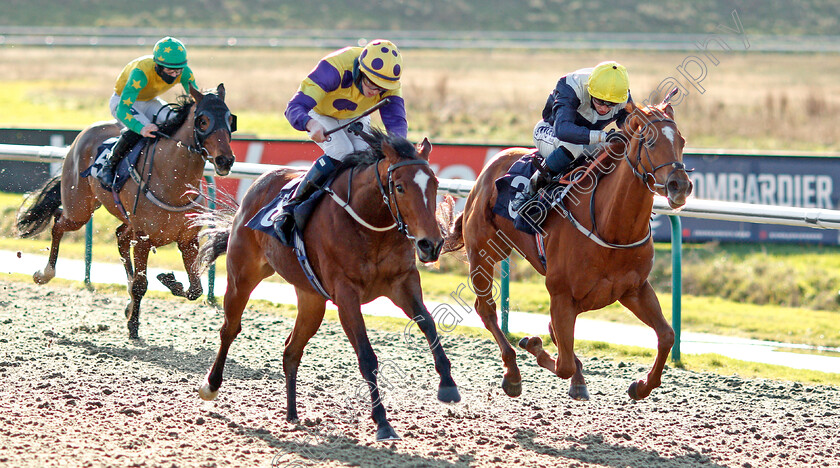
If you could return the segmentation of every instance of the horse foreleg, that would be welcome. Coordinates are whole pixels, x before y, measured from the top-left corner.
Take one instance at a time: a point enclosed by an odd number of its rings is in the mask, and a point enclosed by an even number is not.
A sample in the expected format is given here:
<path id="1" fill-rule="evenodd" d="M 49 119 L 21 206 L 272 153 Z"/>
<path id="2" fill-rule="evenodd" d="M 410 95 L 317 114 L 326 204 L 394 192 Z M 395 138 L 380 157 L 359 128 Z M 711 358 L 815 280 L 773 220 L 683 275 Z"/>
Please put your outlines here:
<path id="1" fill-rule="evenodd" d="M 654 329 L 658 339 L 657 354 L 653 366 L 647 375 L 647 379 L 633 382 L 628 389 L 629 396 L 636 401 L 647 397 L 655 387 L 660 386 L 662 373 L 675 338 L 673 329 L 664 317 L 657 297 L 649 282 L 645 281 L 644 285 L 634 293 L 622 297 L 619 301 L 632 312 L 644 323 Z"/>
<path id="2" fill-rule="evenodd" d="M 501 356 L 505 370 L 502 381 L 502 388 L 508 396 L 515 397 L 521 395 L 522 389 L 520 371 L 516 362 L 516 353 L 499 326 L 496 310 L 496 304 L 493 298 L 493 281 L 494 265 L 488 257 L 473 255 L 474 249 L 469 254 L 470 269 L 470 280 L 476 295 L 475 308 L 485 327 L 493 336 L 500 349 Z"/>
<path id="3" fill-rule="evenodd" d="M 192 236 L 185 241 L 178 241 L 178 247 L 182 255 L 183 264 L 188 275 L 189 284 L 189 288 L 186 292 L 185 297 L 189 300 L 194 300 L 201 296 L 203 291 L 198 270 L 195 261 L 198 254 L 199 244 L 197 236 Z"/>
<path id="4" fill-rule="evenodd" d="M 287 338 L 283 355 L 283 367 L 286 381 L 287 397 L 287 420 L 293 422 L 298 420 L 296 404 L 296 381 L 298 368 L 302 357 L 304 348 L 308 342 L 317 331 L 322 323 L 325 311 L 326 302 L 324 298 L 318 294 L 296 289 L 298 301 L 298 310 L 293 330 Z"/>
<path id="5" fill-rule="evenodd" d="M 133 282 L 134 272 L 131 260 L 131 242 L 134 238 L 132 230 L 125 224 L 121 224 L 116 230 L 116 234 L 118 250 L 120 257 L 126 272 L 128 282 Z"/>
<path id="6" fill-rule="evenodd" d="M 344 287 L 335 293 L 339 314 L 339 318 L 343 328 L 357 355 L 360 371 L 369 388 L 372 406 L 371 417 L 377 426 L 376 441 L 401 440 L 387 419 L 386 411 L 381 399 L 380 390 L 377 384 L 378 360 L 367 335 L 364 320 L 361 313 L 360 302 L 357 294 L 350 287 Z"/>
<path id="7" fill-rule="evenodd" d="M 225 313 L 225 319 L 220 331 L 221 344 L 215 360 L 199 389 L 199 394 L 202 399 L 208 401 L 216 398 L 223 379 L 223 373 L 228 351 L 233 341 L 241 330 L 241 316 L 255 287 L 265 278 L 273 274 L 273 270 L 264 262 L 262 254 L 250 243 L 250 249 L 243 251 L 241 247 L 234 247 L 234 243 L 227 258 L 227 288 L 224 298 L 223 306 Z"/>
<path id="8" fill-rule="evenodd" d="M 456 403 L 460 401 L 461 397 L 456 384 L 451 375 L 451 364 L 440 342 L 435 325 L 434 319 L 428 311 L 422 299 L 422 292 L 420 285 L 419 273 L 413 271 L 410 278 L 402 283 L 401 287 L 395 288 L 396 292 L 389 297 L 395 304 L 402 309 L 411 320 L 415 322 L 426 338 L 433 356 L 436 370 L 440 377 L 437 399 L 443 402 L 450 403 Z"/>
<path id="9" fill-rule="evenodd" d="M 148 258 L 151 248 L 151 244 L 147 236 L 138 232 L 137 235 L 137 241 L 133 248 L 134 266 L 134 274 L 132 279 L 129 283 L 129 287 L 130 301 L 126 308 L 127 326 L 129 333 L 129 338 L 134 339 L 139 338 L 139 318 L 141 301 L 145 294 L 148 286 L 147 273 L 147 266 Z"/>
<path id="10" fill-rule="evenodd" d="M 86 224 L 89 218 L 82 221 L 75 221 L 67 218 L 60 214 L 56 218 L 51 231 L 52 236 L 50 250 L 47 264 L 45 268 L 34 273 L 33 278 L 34 282 L 38 284 L 45 284 L 55 277 L 55 268 L 59 252 L 59 246 L 65 232 L 72 231 L 76 231 Z"/>

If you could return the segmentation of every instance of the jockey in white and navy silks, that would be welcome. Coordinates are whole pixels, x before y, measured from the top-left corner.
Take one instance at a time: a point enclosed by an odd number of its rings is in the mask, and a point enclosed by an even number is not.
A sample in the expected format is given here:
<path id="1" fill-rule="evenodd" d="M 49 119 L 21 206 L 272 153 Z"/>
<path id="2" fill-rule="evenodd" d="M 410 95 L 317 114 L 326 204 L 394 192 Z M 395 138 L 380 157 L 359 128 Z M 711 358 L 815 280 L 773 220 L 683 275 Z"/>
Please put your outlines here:
<path id="1" fill-rule="evenodd" d="M 625 67 L 615 62 L 603 62 L 595 67 L 578 70 L 561 77 L 548 98 L 542 113 L 543 119 L 534 127 L 534 140 L 536 148 L 545 159 L 545 165 L 551 174 L 536 173 L 531 182 L 531 194 L 536 193 L 538 186 L 555 176 L 564 172 L 571 166 L 574 159 L 585 153 L 592 154 L 607 138 L 607 134 L 603 129 L 614 121 L 620 129 L 628 115 L 624 105 L 630 100 L 628 75 Z"/>
<path id="2" fill-rule="evenodd" d="M 402 61 L 399 49 L 390 41 L 379 39 L 370 42 L 364 47 L 349 47 L 338 50 L 324 57 L 303 81 L 298 90 L 289 102 L 285 111 L 285 116 L 294 128 L 308 133 L 309 137 L 321 147 L 325 154 L 313 164 L 284 210 L 275 220 L 275 227 L 282 241 L 286 243 L 285 235 L 290 227 L 293 208 L 305 199 L 329 178 L 338 161 L 353 152 L 366 149 L 369 145 L 361 138 L 343 129 L 325 137 L 324 132 L 337 127 L 362 114 L 387 97 L 389 102 L 377 110 L 387 132 L 403 137 L 407 135 L 407 119 L 399 81 L 402 74 Z M 366 116 L 359 121 L 367 132 L 370 128 L 370 116 Z"/>

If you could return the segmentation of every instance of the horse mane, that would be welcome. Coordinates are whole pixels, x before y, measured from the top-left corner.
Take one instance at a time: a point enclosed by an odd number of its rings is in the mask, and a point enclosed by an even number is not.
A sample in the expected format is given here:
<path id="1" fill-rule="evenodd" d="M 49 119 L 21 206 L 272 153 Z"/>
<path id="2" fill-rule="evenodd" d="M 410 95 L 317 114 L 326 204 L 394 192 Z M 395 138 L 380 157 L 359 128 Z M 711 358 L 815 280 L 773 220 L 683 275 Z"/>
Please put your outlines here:
<path id="1" fill-rule="evenodd" d="M 169 106 L 174 113 L 174 116 L 168 120 L 159 127 L 160 132 L 166 135 L 171 136 L 183 125 L 187 118 L 192 107 L 195 103 L 194 99 L 188 95 L 180 95 L 177 99 L 176 103 L 170 103 Z"/>
<path id="2" fill-rule="evenodd" d="M 340 170 L 344 170 L 353 167 L 364 167 L 372 165 L 386 157 L 382 150 L 382 143 L 387 142 L 396 152 L 400 159 L 409 160 L 416 159 L 416 149 L 409 141 L 404 138 L 376 129 L 372 129 L 368 135 L 362 135 L 362 138 L 369 144 L 369 148 L 351 153 L 342 160 Z"/>

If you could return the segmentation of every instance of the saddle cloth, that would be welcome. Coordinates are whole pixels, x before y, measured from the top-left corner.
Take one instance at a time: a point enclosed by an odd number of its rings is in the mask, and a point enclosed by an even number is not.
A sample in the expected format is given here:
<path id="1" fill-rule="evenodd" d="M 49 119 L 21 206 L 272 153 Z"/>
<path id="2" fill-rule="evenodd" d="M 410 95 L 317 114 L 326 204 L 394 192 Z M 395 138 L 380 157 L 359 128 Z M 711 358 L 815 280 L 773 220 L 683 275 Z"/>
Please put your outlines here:
<path id="1" fill-rule="evenodd" d="M 94 176 L 105 190 L 112 190 L 112 186 L 111 181 L 103 180 L 101 170 L 107 157 L 111 152 L 119 137 L 112 137 L 102 142 L 96 152 L 97 156 L 89 167 L 80 173 L 81 177 Z M 147 142 L 148 138 L 143 138 L 138 142 L 120 162 L 115 171 L 116 175 L 113 185 L 113 191 L 119 192 L 130 177 L 131 170 L 136 164 L 139 158 L 140 152 Z"/>
<path id="2" fill-rule="evenodd" d="M 533 200 L 522 206 L 525 210 L 519 210 L 523 213 L 531 213 L 531 215 L 523 215 L 510 206 L 527 196 L 526 192 L 529 185 L 531 176 L 538 170 L 533 163 L 534 154 L 529 154 L 521 158 L 512 165 L 506 174 L 495 181 L 498 194 L 496 203 L 492 209 L 493 213 L 512 221 L 516 229 L 531 235 L 537 234 L 540 225 L 545 216 L 533 215 L 535 213 L 547 213 L 553 202 L 544 195 L 551 192 L 542 189 Z"/>

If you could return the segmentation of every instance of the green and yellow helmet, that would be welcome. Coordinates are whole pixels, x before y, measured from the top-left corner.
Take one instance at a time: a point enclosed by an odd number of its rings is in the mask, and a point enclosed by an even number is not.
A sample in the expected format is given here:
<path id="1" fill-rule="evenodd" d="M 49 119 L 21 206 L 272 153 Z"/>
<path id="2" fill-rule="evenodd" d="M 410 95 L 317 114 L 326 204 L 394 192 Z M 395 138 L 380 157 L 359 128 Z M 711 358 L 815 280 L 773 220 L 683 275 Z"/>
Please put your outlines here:
<path id="1" fill-rule="evenodd" d="M 367 44 L 364 48 L 360 56 L 359 61 L 361 71 L 376 85 L 382 88 L 392 90 L 398 88 L 401 74 L 402 59 L 398 48 L 391 41 L 380 39 L 376 39 Z"/>
<path id="2" fill-rule="evenodd" d="M 613 61 L 607 61 L 599 64 L 594 68 L 588 80 L 587 86 L 589 94 L 593 97 L 601 100 L 616 103 L 621 103 L 627 101 L 629 93 L 629 79 L 627 71 L 625 67 Z"/>
<path id="3" fill-rule="evenodd" d="M 163 67 L 170 68 L 184 68 L 187 64 L 186 48 L 181 41 L 172 37 L 164 37 L 155 44 L 153 55 L 155 63 Z"/>

